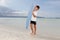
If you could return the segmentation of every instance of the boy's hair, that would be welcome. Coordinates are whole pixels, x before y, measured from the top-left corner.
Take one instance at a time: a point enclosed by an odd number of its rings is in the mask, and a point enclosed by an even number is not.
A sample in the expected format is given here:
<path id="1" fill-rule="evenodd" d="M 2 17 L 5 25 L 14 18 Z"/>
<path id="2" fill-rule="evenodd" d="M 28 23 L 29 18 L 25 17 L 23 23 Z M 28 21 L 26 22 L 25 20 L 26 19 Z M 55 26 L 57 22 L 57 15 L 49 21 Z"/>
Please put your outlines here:
<path id="1" fill-rule="evenodd" d="M 38 5 L 35 6 L 39 9 L 40 9 L 40 6 Z"/>

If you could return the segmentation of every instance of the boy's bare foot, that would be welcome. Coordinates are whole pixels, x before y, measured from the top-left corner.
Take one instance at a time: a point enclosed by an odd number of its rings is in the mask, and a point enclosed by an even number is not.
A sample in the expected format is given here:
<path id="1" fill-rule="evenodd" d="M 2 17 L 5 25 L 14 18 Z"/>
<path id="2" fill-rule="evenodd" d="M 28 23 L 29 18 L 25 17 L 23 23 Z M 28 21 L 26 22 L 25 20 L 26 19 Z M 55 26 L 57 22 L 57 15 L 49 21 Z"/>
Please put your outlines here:
<path id="1" fill-rule="evenodd" d="M 37 34 L 35 33 L 29 33 L 33 36 Z"/>
<path id="2" fill-rule="evenodd" d="M 29 33 L 32 35 L 34 33 Z"/>
<path id="3" fill-rule="evenodd" d="M 29 34 L 33 35 L 33 30 L 32 33 Z"/>
<path id="4" fill-rule="evenodd" d="M 32 35 L 33 35 L 33 33 L 29 33 Z"/>
<path id="5" fill-rule="evenodd" d="M 34 35 L 36 35 L 36 32 L 34 32 Z"/>

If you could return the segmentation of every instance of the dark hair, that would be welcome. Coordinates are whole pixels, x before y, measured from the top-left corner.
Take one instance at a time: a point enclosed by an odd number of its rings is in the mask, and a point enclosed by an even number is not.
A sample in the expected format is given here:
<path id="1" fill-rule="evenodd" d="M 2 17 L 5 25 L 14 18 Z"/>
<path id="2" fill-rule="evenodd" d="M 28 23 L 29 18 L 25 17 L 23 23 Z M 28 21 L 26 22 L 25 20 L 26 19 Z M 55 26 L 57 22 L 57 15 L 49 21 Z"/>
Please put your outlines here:
<path id="1" fill-rule="evenodd" d="M 37 5 L 36 7 L 39 9 L 40 9 L 40 6 Z"/>

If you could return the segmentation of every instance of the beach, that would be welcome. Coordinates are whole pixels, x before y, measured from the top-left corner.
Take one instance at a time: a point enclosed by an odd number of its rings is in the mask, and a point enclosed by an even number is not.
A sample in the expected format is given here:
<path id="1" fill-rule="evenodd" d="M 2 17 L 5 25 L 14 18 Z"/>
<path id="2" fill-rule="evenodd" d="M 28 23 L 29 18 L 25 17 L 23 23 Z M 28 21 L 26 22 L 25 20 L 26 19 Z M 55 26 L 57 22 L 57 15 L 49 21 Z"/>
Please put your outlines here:
<path id="1" fill-rule="evenodd" d="M 26 22 L 26 18 L 0 18 L 0 40 L 60 40 L 60 19 L 52 19 L 38 18 L 37 21 L 37 34 L 35 36 L 31 35 L 30 36 L 30 32 L 31 32 L 29 28 L 27 30 L 25 26 L 26 26 L 25 24 Z"/>

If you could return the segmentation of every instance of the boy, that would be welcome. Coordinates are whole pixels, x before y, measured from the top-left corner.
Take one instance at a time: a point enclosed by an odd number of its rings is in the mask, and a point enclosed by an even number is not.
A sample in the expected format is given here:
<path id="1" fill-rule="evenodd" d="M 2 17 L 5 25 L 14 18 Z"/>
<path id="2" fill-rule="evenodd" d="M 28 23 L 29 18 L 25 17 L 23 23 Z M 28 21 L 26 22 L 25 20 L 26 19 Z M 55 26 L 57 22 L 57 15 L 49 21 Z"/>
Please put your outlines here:
<path id="1" fill-rule="evenodd" d="M 30 34 L 36 35 L 36 23 L 37 13 L 40 8 L 38 5 L 36 5 L 32 12 L 32 17 L 30 22 L 30 26 L 32 33 Z M 32 27 L 33 26 L 35 27 Z"/>

